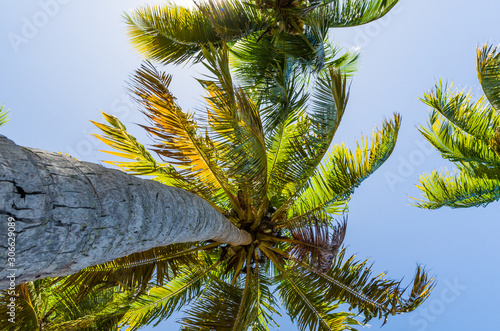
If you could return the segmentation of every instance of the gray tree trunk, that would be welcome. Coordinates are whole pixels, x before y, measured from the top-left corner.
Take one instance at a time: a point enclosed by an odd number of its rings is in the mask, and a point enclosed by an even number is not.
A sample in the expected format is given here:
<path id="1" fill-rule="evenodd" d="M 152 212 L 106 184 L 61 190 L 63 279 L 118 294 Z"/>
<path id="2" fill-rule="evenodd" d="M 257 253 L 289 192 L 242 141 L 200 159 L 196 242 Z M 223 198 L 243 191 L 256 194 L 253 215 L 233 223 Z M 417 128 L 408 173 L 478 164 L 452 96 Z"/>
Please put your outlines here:
<path id="1" fill-rule="evenodd" d="M 21 147 L 0 134 L 0 289 L 9 288 L 10 281 L 9 276 L 15 275 L 15 284 L 47 277 L 62 276 L 74 273 L 86 267 L 102 263 L 137 252 L 174 243 L 214 240 L 235 245 L 250 243 L 252 239 L 248 233 L 239 229 L 208 203 L 197 196 L 179 188 L 169 187 L 153 181 L 130 176 L 120 171 L 81 161 L 62 155 L 35 149 Z M 15 220 L 15 252 L 14 261 L 8 259 L 13 240 L 9 240 L 9 221 Z"/>

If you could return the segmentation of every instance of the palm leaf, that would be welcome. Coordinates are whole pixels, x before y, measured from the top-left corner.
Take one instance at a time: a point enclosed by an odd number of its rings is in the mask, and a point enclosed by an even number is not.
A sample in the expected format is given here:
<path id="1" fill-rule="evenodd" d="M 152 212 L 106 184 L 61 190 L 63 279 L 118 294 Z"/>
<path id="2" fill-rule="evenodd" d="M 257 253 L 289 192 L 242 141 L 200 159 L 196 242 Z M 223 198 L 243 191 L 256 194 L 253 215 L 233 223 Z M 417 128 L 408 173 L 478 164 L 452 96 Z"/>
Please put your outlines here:
<path id="1" fill-rule="evenodd" d="M 319 78 L 314 90 L 311 111 L 303 120 L 298 122 L 296 128 L 296 134 L 291 138 L 290 146 L 285 156 L 277 162 L 275 168 L 276 174 L 271 179 L 270 187 L 281 190 L 280 194 L 286 198 L 279 202 L 279 209 L 273 216 L 273 220 L 281 217 L 301 192 L 323 157 L 327 151 L 329 146 L 338 127 L 346 106 L 348 95 L 346 80 L 339 71 L 329 67 Z"/>
<path id="2" fill-rule="evenodd" d="M 453 87 L 452 83 L 449 87 L 443 86 L 441 79 L 436 85 L 434 91 L 424 94 L 423 102 L 441 114 L 457 128 L 468 134 L 472 135 L 477 139 L 481 139 L 487 141 L 494 133 L 496 127 L 500 126 L 500 118 L 495 114 L 495 110 L 489 105 L 484 97 L 480 97 L 476 102 L 472 102 L 473 95 L 470 90 L 467 94 L 463 91 L 457 92 L 453 91 Z"/>
<path id="3" fill-rule="evenodd" d="M 5 108 L 4 110 L 4 106 L 0 106 L 0 126 L 6 125 L 5 124 L 9 121 L 8 112 Z"/>
<path id="4" fill-rule="evenodd" d="M 477 53 L 477 74 L 483 90 L 491 105 L 498 111 L 500 111 L 500 53 L 497 47 L 493 48 L 492 46 L 485 45 L 481 48 L 478 48 Z"/>
<path id="5" fill-rule="evenodd" d="M 229 62 L 227 48 L 223 46 L 219 51 L 212 47 L 208 49 L 204 49 L 205 65 L 213 75 L 209 80 L 200 81 L 208 91 L 210 96 L 206 98 L 209 105 L 207 112 L 210 126 L 213 132 L 213 137 L 224 164 L 225 174 L 238 188 L 238 195 L 242 191 L 243 197 L 238 196 L 239 201 L 238 206 L 248 212 L 252 203 L 245 200 L 264 202 L 267 194 L 267 163 L 265 137 L 257 106 L 243 89 L 234 87 L 229 67 Z"/>
<path id="6" fill-rule="evenodd" d="M 373 134 L 371 146 L 369 148 L 367 139 L 363 137 L 361 145 L 358 144 L 355 155 L 345 144 L 335 145 L 332 152 L 328 153 L 325 163 L 320 165 L 316 170 L 313 176 L 309 179 L 307 187 L 297 199 L 289 210 L 289 218 L 285 224 L 293 226 L 294 222 L 300 223 L 319 213 L 339 214 L 356 187 L 365 179 L 380 167 L 391 154 L 395 146 L 400 124 L 400 115 L 394 115 L 394 121 L 385 121 L 381 130 L 376 130 Z"/>
<path id="7" fill-rule="evenodd" d="M 80 289 L 79 296 L 83 296 L 96 286 L 107 287 L 119 285 L 125 288 L 134 288 L 141 291 L 147 288 L 154 278 L 156 286 L 162 286 L 165 281 L 177 276 L 180 270 L 185 266 L 190 266 L 197 265 L 198 261 L 196 252 L 201 250 L 215 248 L 220 244 L 216 243 L 205 245 L 198 245 L 194 243 L 184 243 L 154 248 L 147 251 L 132 254 L 128 256 L 117 259 L 107 263 L 86 268 L 74 274 L 64 278 L 65 286 L 74 286 L 79 284 L 86 285 Z"/>
<path id="8" fill-rule="evenodd" d="M 336 301 L 349 304 L 351 309 L 355 308 L 365 316 L 364 324 L 374 317 L 382 318 L 387 321 L 388 316 L 408 312 L 417 308 L 429 296 L 435 282 L 430 279 L 424 269 L 418 267 L 408 299 L 402 298 L 407 288 L 400 288 L 401 281 L 384 279 L 386 274 L 382 273 L 374 277 L 371 276 L 371 266 L 367 265 L 368 261 L 356 261 L 355 256 L 345 259 L 345 249 L 339 252 L 328 271 L 321 272 L 305 263 L 275 248 L 270 248 L 294 262 L 288 271 L 307 285 L 309 290 L 320 294 L 327 303 Z"/>
<path id="9" fill-rule="evenodd" d="M 325 17 L 327 17 L 327 23 L 329 28 L 342 27 L 351 27 L 369 23 L 382 17 L 388 13 L 398 2 L 400 0 L 346 0 L 344 1 L 326 1 L 324 6 L 317 7 L 316 11 L 325 11 Z"/>
<path id="10" fill-rule="evenodd" d="M 447 171 L 441 174 L 436 171 L 431 172 L 433 173 L 421 175 L 418 187 L 423 192 L 423 200 L 417 200 L 415 205 L 421 208 L 436 209 L 445 206 L 456 208 L 463 208 L 476 206 L 485 206 L 490 203 L 500 199 L 500 179 L 492 179 L 476 177 L 467 173 L 457 173 L 453 174 Z"/>
<path id="11" fill-rule="evenodd" d="M 242 38 L 252 33 L 266 28 L 267 24 L 264 18 L 254 9 L 239 1 L 218 1 L 214 0 L 200 3 L 197 8 L 190 9 L 181 7 L 171 3 L 160 6 L 144 6 L 133 13 L 125 16 L 129 34 L 132 43 L 138 50 L 149 58 L 165 63 L 171 63 L 178 64 L 190 60 L 197 62 L 203 58 L 202 47 L 208 47 L 209 43 L 219 47 L 222 43 Z"/>
<path id="12" fill-rule="evenodd" d="M 155 326 L 163 320 L 169 317 L 173 312 L 177 311 L 196 298 L 202 293 L 203 286 L 206 282 L 210 274 L 221 262 L 212 264 L 209 268 L 189 267 L 185 267 L 182 273 L 162 287 L 152 287 L 147 292 L 140 295 L 130 306 L 121 320 L 121 325 L 132 331 L 137 330 L 141 327 L 156 322 Z"/>
<path id="13" fill-rule="evenodd" d="M 279 270 L 278 278 L 280 282 L 277 289 L 281 300 L 292 320 L 296 323 L 300 330 L 328 331 L 347 330 L 356 330 L 349 325 L 362 325 L 352 317 L 357 316 L 352 313 L 334 313 L 340 306 L 329 300 L 325 300 L 321 293 L 310 287 L 310 284 L 305 280 L 289 270 L 285 270 L 285 268 L 272 251 L 262 247 L 263 252 L 271 259 Z"/>
<path id="14" fill-rule="evenodd" d="M 445 158 L 455 162 L 476 162 L 484 164 L 497 165 L 500 163 L 500 157 L 491 148 L 487 140 L 481 139 L 476 139 L 475 136 L 470 135 L 453 125 L 445 118 L 437 112 L 433 111 L 430 117 L 429 128 L 420 127 L 420 131 L 424 136 L 441 154 Z"/>

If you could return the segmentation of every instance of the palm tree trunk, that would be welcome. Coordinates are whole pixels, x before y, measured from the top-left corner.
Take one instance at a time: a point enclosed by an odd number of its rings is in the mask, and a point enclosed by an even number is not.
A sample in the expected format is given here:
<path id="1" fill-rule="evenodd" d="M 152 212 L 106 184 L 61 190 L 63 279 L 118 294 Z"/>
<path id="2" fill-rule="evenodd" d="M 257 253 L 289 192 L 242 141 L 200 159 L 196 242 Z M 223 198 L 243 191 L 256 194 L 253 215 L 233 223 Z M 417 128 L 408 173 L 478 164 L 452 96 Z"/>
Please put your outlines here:
<path id="1" fill-rule="evenodd" d="M 16 284 L 41 278 L 68 275 L 90 266 L 102 263 L 137 252 L 174 243 L 213 240 L 235 245 L 248 244 L 253 240 L 248 233 L 239 229 L 208 203 L 197 196 L 179 188 L 165 186 L 157 182 L 130 176 L 120 171 L 81 161 L 62 155 L 35 149 L 21 147 L 5 137 L 0 135 L 0 271 L 0 288 L 9 287 L 9 276 L 15 275 Z M 8 260 L 13 241 L 8 239 L 11 224 L 15 223 L 15 260 Z"/>

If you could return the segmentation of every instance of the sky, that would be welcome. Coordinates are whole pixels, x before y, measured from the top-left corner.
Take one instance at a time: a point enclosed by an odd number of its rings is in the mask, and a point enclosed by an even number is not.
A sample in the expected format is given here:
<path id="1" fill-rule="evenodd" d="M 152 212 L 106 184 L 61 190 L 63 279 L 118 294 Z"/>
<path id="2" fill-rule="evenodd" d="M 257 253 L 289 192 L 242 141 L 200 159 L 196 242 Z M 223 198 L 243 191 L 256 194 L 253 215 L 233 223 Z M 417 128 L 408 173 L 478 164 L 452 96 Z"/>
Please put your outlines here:
<path id="1" fill-rule="evenodd" d="M 375 272 L 388 271 L 389 278 L 403 278 L 408 285 L 418 264 L 424 264 L 439 282 L 430 298 L 413 313 L 392 317 L 382 329 L 386 331 L 499 330 L 497 325 L 500 264 L 500 218 L 500 202 L 491 204 L 485 208 L 424 210 L 411 206 L 411 197 L 420 196 L 415 186 L 420 173 L 452 165 L 441 158 L 418 132 L 417 127 L 427 121 L 428 109 L 419 99 L 440 78 L 460 89 L 472 89 L 478 96 L 482 93 L 475 70 L 476 47 L 487 43 L 496 45 L 500 43 L 500 2 L 495 0 L 460 1 L 452 0 L 402 0 L 384 19 L 356 28 L 331 30 L 331 40 L 345 48 L 358 47 L 361 53 L 360 67 L 352 81 L 350 98 L 345 115 L 334 142 L 344 141 L 352 146 L 362 134 L 370 135 L 373 128 L 394 112 L 399 112 L 403 119 L 397 146 L 389 160 L 357 189 L 351 201 L 347 234 L 344 242 L 350 253 L 357 253 L 359 258 L 370 258 Z M 26 0 L 22 1 L 4 0 L 0 6 L 0 103 L 11 110 L 11 120 L 0 132 L 20 145 L 67 153 L 79 159 L 98 163 L 107 156 L 97 150 L 105 147 L 89 134 L 98 132 L 88 120 L 102 121 L 101 111 L 116 115 L 143 144 L 150 142 L 135 123 L 144 123 L 144 118 L 132 105 L 124 89 L 126 79 L 140 64 L 142 59 L 128 43 L 122 16 L 124 12 L 151 1 L 125 0 Z M 185 110 L 201 103 L 201 90 L 193 78 L 202 68 L 194 67 L 164 67 L 173 77 L 172 90 Z M 153 330 L 176 330 L 175 316 Z M 282 330 L 297 330 L 286 317 L 278 319 Z M 373 320 L 371 330 L 379 329 L 380 322 Z"/>

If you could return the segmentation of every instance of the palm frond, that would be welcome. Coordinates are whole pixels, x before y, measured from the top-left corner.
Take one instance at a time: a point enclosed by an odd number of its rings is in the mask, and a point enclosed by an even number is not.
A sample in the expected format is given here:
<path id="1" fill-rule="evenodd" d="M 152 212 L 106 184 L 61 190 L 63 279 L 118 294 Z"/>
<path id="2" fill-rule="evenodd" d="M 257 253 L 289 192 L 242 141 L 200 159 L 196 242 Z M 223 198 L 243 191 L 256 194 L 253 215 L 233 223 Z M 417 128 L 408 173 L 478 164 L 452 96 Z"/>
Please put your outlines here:
<path id="1" fill-rule="evenodd" d="M 480 97 L 476 102 L 472 102 L 473 95 L 470 90 L 467 94 L 463 91 L 457 92 L 453 90 L 453 85 L 443 87 L 441 80 L 435 84 L 435 91 L 424 94 L 423 102 L 445 117 L 455 127 L 463 131 L 468 134 L 472 135 L 477 139 L 481 139 L 487 141 L 494 133 L 496 127 L 500 126 L 500 117 L 495 114 L 495 110 L 489 105 L 484 97 Z"/>
<path id="2" fill-rule="evenodd" d="M 224 199 L 232 198 L 232 188 L 218 163 L 219 158 L 215 149 L 215 143 L 208 135 L 202 136 L 192 113 L 186 113 L 181 110 L 168 88 L 172 77 L 156 70 L 152 64 L 146 63 L 138 69 L 132 79 L 130 91 L 135 94 L 138 102 L 142 105 L 144 113 L 150 121 L 150 126 L 142 126 L 154 137 L 156 142 L 153 146 L 153 150 L 163 157 L 170 163 L 183 169 L 178 171 L 181 176 L 194 187 L 190 190 L 201 195 L 207 200 L 212 202 L 220 208 Z"/>
<path id="3" fill-rule="evenodd" d="M 8 331 L 21 331 L 23 327 L 26 330 L 35 330 L 39 328 L 40 321 L 43 316 L 43 312 L 39 311 L 38 307 L 32 303 L 28 288 L 28 284 L 23 283 L 16 286 L 15 289 L 11 289 L 5 290 L 0 293 L 0 329 Z"/>
<path id="4" fill-rule="evenodd" d="M 485 45 L 477 50 L 477 74 L 483 90 L 490 103 L 496 110 L 498 115 L 500 111 L 500 53 L 498 47 Z"/>
<path id="5" fill-rule="evenodd" d="M 365 316 L 364 324 L 374 317 L 387 321 L 388 316 L 409 312 L 415 309 L 429 296 L 434 284 L 433 279 L 429 278 L 426 272 L 422 267 L 418 267 L 408 299 L 403 298 L 407 288 L 401 288 L 401 282 L 384 278 L 386 274 L 382 273 L 376 276 L 372 276 L 371 266 L 367 265 L 368 261 L 356 261 L 354 255 L 346 259 L 345 250 L 341 250 L 335 259 L 330 269 L 324 273 L 298 260 L 294 260 L 295 264 L 289 269 L 307 285 L 309 290 L 322 294 L 322 298 L 327 301 L 337 301 L 349 304 L 351 309 L 355 308 Z"/>
<path id="6" fill-rule="evenodd" d="M 248 265 L 248 271 L 246 275 L 244 285 L 241 287 L 237 285 L 230 285 L 217 279 L 213 280 L 203 294 L 186 312 L 186 314 L 181 323 L 185 329 L 194 330 L 243 331 L 247 330 L 257 316 L 256 307 L 256 299 L 258 298 L 255 294 L 256 289 L 253 285 L 253 276 Z"/>
<path id="7" fill-rule="evenodd" d="M 295 223 L 300 224 L 318 213 L 336 214 L 340 213 L 356 187 L 383 164 L 391 154 L 396 144 L 400 123 L 400 116 L 395 113 L 393 121 L 385 121 L 381 130 L 377 130 L 373 133 L 372 142 L 370 148 L 366 138 L 362 138 L 362 143 L 357 145 L 355 154 L 344 144 L 334 145 L 332 152 L 328 153 L 325 163 L 320 165 L 308 182 L 307 187 L 295 201 L 289 210 L 286 224 L 291 227 Z"/>
<path id="8" fill-rule="evenodd" d="M 200 81 L 210 94 L 206 99 L 209 105 L 208 111 L 208 120 L 213 133 L 213 137 L 224 164 L 225 174 L 235 185 L 238 189 L 239 207 L 247 211 L 254 201 L 264 202 L 267 195 L 267 163 L 265 137 L 257 105 L 253 101 L 243 89 L 234 87 L 229 67 L 228 52 L 226 46 L 218 50 L 213 47 L 209 49 L 204 49 L 205 65 L 213 75 L 210 80 Z"/>
<path id="9" fill-rule="evenodd" d="M 415 205 L 421 208 L 432 209 L 436 209 L 444 206 L 448 206 L 454 208 L 461 208 L 483 206 L 500 199 L 500 179 L 492 179 L 476 177 L 467 173 L 451 173 L 447 171 L 440 173 L 433 171 L 432 173 L 422 175 L 417 186 L 422 191 L 423 199 L 416 202 Z"/>
<path id="10" fill-rule="evenodd" d="M 378 19 L 385 15 L 397 4 L 399 0 L 346 0 L 344 1 L 329 1 L 325 2 L 324 6 L 320 6 L 314 11 L 325 11 L 325 17 L 328 19 L 327 22 L 328 27 L 332 28 L 339 27 L 351 27 L 369 23 Z"/>
<path id="11" fill-rule="evenodd" d="M 5 109 L 4 108 L 3 104 L 1 107 L 0 105 L 0 127 L 4 125 L 8 122 L 9 118 L 8 115 L 8 111 Z"/>
<path id="12" fill-rule="evenodd" d="M 130 306 L 119 323 L 128 330 L 133 331 L 137 330 L 141 327 L 155 322 L 155 326 L 163 320 L 169 317 L 173 312 L 177 311 L 196 298 L 202 293 L 203 287 L 208 279 L 210 274 L 221 262 L 212 264 L 209 268 L 189 267 L 185 267 L 182 273 L 161 287 L 152 287 L 146 292 L 140 295 Z"/>
<path id="13" fill-rule="evenodd" d="M 353 313 L 335 312 L 340 306 L 332 301 L 324 298 L 323 293 L 312 288 L 308 282 L 309 280 L 299 276 L 290 270 L 285 270 L 285 268 L 272 251 L 262 247 L 263 252 L 272 260 L 280 272 L 278 276 L 279 282 L 277 290 L 281 300 L 289 315 L 301 330 L 322 331 L 355 330 L 351 325 L 361 325 L 358 321 L 353 318 L 357 315 Z"/>
<path id="14" fill-rule="evenodd" d="M 230 0 L 224 1 L 210 0 L 197 4 L 197 8 L 190 9 L 178 6 L 173 3 L 169 3 L 159 6 L 144 6 L 124 16 L 128 27 L 128 32 L 132 43 L 141 53 L 145 54 L 147 58 L 156 60 L 166 64 L 171 63 L 178 64 L 190 60 L 197 62 L 203 59 L 202 47 L 207 47 L 211 44 L 217 47 L 223 43 L 246 37 L 252 33 L 266 28 L 268 24 L 260 12 L 242 2 Z"/>
<path id="15" fill-rule="evenodd" d="M 95 287 L 107 287 L 119 285 L 125 288 L 134 288 L 142 291 L 148 287 L 154 278 L 156 286 L 162 286 L 165 281 L 177 276 L 180 270 L 185 266 L 199 265 L 197 251 L 216 247 L 220 244 L 216 243 L 205 245 L 199 245 L 195 243 L 184 243 L 154 248 L 147 251 L 132 254 L 112 261 L 107 263 L 86 268 L 74 274 L 64 278 L 64 282 L 65 286 L 85 285 L 80 290 L 79 296 L 83 296 Z"/>
<path id="16" fill-rule="evenodd" d="M 330 225 L 331 221 L 325 221 L 316 218 L 309 220 L 309 224 L 299 228 L 293 228 L 289 230 L 295 242 L 290 247 L 287 252 L 296 259 L 304 262 L 321 272 L 325 272 L 329 270 L 334 259 L 338 253 L 344 239 L 347 227 L 347 219 L 345 218 L 340 222 L 335 225 Z"/>
<path id="17" fill-rule="evenodd" d="M 419 127 L 420 131 L 424 136 L 441 154 L 445 158 L 455 162 L 476 162 L 484 164 L 496 165 L 500 164 L 500 158 L 490 146 L 488 140 L 480 139 L 476 139 L 475 137 L 452 125 L 446 118 L 436 111 L 433 111 L 430 117 L 429 128 Z"/>
<path id="18" fill-rule="evenodd" d="M 295 136 L 291 137 L 290 147 L 284 157 L 275 164 L 276 174 L 271 179 L 270 186 L 280 190 L 280 195 L 284 196 L 285 200 L 280 202 L 278 211 L 273 216 L 273 221 L 283 214 L 301 192 L 309 179 L 313 174 L 326 152 L 339 125 L 346 106 L 348 95 L 346 80 L 339 71 L 329 67 L 319 78 L 314 90 L 311 111 L 307 116 L 297 123 Z"/>

